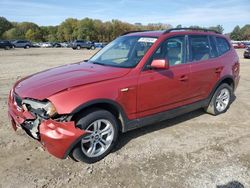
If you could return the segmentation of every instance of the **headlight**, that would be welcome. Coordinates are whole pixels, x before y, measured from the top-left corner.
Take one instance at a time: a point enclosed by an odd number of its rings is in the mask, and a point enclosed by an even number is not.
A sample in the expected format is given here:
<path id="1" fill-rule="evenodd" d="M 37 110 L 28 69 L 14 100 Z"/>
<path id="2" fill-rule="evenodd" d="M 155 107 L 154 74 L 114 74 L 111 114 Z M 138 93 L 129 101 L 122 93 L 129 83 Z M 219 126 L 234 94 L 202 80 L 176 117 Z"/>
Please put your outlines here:
<path id="1" fill-rule="evenodd" d="M 47 112 L 47 116 L 48 114 L 50 118 L 51 117 L 57 113 L 55 106 L 50 102 L 47 102 L 47 103 L 44 107 L 43 109 Z"/>
<path id="2" fill-rule="evenodd" d="M 36 113 L 43 116 L 45 115 L 49 117 L 51 117 L 58 113 L 57 112 L 55 106 L 50 102 L 49 101 L 47 102 L 38 101 L 29 99 L 25 99 L 22 101 L 23 107 L 23 109 L 27 111 L 32 111 L 32 110 Z M 40 114 L 43 112 L 45 112 L 45 114 Z"/>

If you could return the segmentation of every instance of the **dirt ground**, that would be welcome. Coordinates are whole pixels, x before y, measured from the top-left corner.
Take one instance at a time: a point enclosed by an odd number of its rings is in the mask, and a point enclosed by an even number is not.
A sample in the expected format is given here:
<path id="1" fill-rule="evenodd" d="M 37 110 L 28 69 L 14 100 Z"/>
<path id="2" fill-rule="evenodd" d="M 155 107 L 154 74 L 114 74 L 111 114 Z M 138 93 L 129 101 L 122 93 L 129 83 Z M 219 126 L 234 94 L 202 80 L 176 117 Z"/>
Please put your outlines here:
<path id="1" fill-rule="evenodd" d="M 196 111 L 162 123 L 149 126 L 121 135 L 117 146 L 113 152 L 104 159 L 97 163 L 91 165 L 72 161 L 72 159 L 60 160 L 43 151 L 39 143 L 33 140 L 21 132 L 13 132 L 7 116 L 7 96 L 10 89 L 16 80 L 27 75 L 56 66 L 76 62 L 87 58 L 96 51 L 84 50 L 60 49 L 15 49 L 7 51 L 0 50 L 0 187 L 108 187 L 160 187 L 191 188 L 196 187 L 200 188 L 211 187 L 223 188 L 238 187 L 250 187 L 250 86 L 250 61 L 242 58 L 243 50 L 238 50 L 241 61 L 241 81 L 236 93 L 237 97 L 228 112 L 216 117 L 206 114 L 201 110 Z"/>

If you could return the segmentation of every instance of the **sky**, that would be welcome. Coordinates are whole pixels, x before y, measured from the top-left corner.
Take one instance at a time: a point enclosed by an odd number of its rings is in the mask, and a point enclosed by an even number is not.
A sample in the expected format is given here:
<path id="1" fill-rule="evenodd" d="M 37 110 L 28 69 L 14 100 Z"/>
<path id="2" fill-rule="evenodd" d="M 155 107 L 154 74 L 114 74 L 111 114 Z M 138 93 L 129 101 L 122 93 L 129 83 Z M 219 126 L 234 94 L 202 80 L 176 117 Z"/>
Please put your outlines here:
<path id="1" fill-rule="evenodd" d="M 224 27 L 224 33 L 231 32 L 236 25 L 243 26 L 246 24 L 250 24 L 250 0 L 169 0 L 87 0 L 7 0 L 0 0 L 0 15 L 11 21 L 15 21 L 19 22 L 26 21 L 33 22 L 39 25 L 58 25 L 67 18 L 71 17 L 72 18 L 82 19 L 86 17 L 108 21 L 115 19 L 131 23 L 140 23 L 144 24 L 153 23 L 161 23 L 170 24 L 175 27 L 180 24 L 183 26 L 199 25 L 204 27 L 213 26 L 220 24 Z"/>

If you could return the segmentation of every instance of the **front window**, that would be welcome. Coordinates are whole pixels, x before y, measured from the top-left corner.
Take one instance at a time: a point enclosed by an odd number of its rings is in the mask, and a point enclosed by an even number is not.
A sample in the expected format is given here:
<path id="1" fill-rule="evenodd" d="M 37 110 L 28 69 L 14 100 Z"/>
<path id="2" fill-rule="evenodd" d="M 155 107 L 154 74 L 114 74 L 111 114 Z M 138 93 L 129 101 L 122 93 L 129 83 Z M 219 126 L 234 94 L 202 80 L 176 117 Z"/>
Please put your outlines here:
<path id="1" fill-rule="evenodd" d="M 108 66 L 121 67 L 127 68 L 134 67 L 136 66 L 156 40 L 158 39 L 156 38 L 151 37 L 131 36 L 123 36 L 118 38 L 106 46 L 90 59 L 89 61 L 95 64 L 99 64 Z"/>
<path id="2" fill-rule="evenodd" d="M 154 54 L 151 58 L 151 61 L 155 59 L 168 59 L 169 63 L 170 66 L 174 66 L 179 64 L 183 64 L 185 61 L 185 37 L 183 36 L 174 36 L 176 37 L 169 38 L 161 44 Z"/>

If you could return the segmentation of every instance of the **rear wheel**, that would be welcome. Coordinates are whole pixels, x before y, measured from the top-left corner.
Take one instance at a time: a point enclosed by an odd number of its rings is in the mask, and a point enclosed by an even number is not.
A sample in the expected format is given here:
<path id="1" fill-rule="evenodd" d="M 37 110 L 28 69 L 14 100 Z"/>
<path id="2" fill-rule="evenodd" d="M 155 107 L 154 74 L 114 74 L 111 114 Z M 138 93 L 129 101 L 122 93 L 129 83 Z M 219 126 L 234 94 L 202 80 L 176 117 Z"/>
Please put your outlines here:
<path id="1" fill-rule="evenodd" d="M 208 107 L 205 108 L 205 111 L 213 115 L 218 115 L 227 111 L 227 110 L 230 106 L 233 93 L 233 89 L 228 84 L 224 83 L 217 88 L 210 102 Z"/>
<path id="2" fill-rule="evenodd" d="M 31 46 L 27 45 L 26 44 L 25 49 L 29 49 L 30 47 Z"/>
<path id="3" fill-rule="evenodd" d="M 82 49 L 80 48 L 82 47 L 78 45 L 76 48 L 78 50 Z"/>
<path id="4" fill-rule="evenodd" d="M 95 50 L 96 47 L 95 46 L 91 46 L 91 50 Z"/>
<path id="5" fill-rule="evenodd" d="M 93 163 L 100 160 L 110 153 L 114 146 L 116 142 L 118 135 L 118 124 L 116 119 L 109 111 L 99 109 L 95 109 L 84 114 L 76 121 L 76 125 L 83 130 L 90 132 L 88 135 L 84 136 L 81 140 L 73 150 L 71 156 L 76 160 L 88 163 Z"/>

